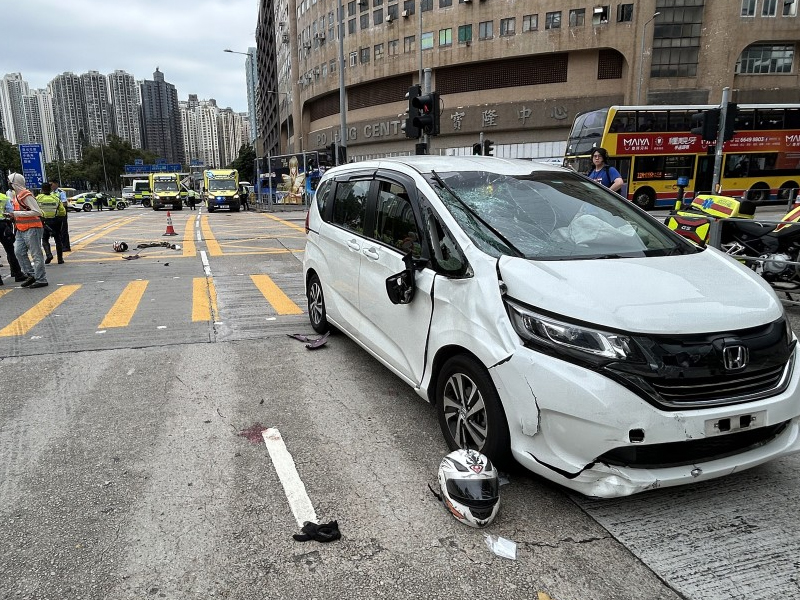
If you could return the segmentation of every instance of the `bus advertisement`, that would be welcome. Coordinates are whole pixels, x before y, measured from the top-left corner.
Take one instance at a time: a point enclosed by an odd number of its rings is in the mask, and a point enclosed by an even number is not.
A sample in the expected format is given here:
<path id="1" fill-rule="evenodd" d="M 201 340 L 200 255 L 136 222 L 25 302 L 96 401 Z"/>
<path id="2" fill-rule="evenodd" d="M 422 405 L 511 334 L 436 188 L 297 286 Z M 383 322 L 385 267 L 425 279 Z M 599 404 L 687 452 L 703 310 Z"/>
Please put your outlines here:
<path id="1" fill-rule="evenodd" d="M 678 194 L 677 178 L 683 176 L 689 179 L 684 193 L 687 200 L 700 193 L 714 193 L 743 198 L 758 203 L 774 201 L 786 202 L 796 196 L 800 181 L 800 104 L 771 105 L 739 104 L 735 122 L 734 137 L 723 144 L 723 160 L 718 190 L 712 190 L 716 143 L 704 141 L 700 134 L 692 133 L 694 115 L 717 107 L 710 105 L 618 106 L 582 113 L 576 117 L 567 144 L 565 165 L 581 173 L 588 173 L 592 167 L 590 156 L 593 147 L 604 147 L 609 155 L 609 163 L 617 168 L 625 183 L 620 193 L 642 208 L 673 206 Z"/>

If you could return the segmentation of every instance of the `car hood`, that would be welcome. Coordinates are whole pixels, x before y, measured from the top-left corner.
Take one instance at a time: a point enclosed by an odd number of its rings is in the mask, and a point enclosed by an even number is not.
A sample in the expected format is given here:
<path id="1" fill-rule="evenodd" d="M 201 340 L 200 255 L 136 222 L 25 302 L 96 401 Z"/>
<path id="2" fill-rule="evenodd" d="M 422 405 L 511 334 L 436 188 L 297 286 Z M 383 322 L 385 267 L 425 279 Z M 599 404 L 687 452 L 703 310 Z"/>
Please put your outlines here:
<path id="1" fill-rule="evenodd" d="M 559 261 L 539 261 L 503 256 L 499 261 L 500 274 L 507 288 L 508 296 L 536 308 L 572 319 L 630 332 L 655 333 L 701 333 L 746 328 L 774 321 L 784 313 L 781 303 L 765 281 L 728 256 L 710 248 L 701 252 L 677 256 Z"/>

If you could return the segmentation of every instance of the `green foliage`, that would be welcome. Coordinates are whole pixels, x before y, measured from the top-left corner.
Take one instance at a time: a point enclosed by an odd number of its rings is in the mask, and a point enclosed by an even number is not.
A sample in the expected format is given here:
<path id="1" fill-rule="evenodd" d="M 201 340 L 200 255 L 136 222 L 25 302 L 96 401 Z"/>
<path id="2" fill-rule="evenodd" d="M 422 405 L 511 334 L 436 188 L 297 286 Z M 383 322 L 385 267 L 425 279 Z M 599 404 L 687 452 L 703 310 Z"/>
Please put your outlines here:
<path id="1" fill-rule="evenodd" d="M 239 177 L 240 181 L 245 181 L 254 182 L 254 162 L 256 158 L 255 148 L 249 144 L 243 144 L 240 149 L 238 157 L 227 167 L 229 168 L 236 169 L 239 173 Z"/>
<path id="2" fill-rule="evenodd" d="M 12 144 L 3 138 L 0 138 L 0 175 L 2 175 L 2 189 L 4 189 L 8 174 L 11 172 L 21 172 L 21 162 L 18 147 Z"/>

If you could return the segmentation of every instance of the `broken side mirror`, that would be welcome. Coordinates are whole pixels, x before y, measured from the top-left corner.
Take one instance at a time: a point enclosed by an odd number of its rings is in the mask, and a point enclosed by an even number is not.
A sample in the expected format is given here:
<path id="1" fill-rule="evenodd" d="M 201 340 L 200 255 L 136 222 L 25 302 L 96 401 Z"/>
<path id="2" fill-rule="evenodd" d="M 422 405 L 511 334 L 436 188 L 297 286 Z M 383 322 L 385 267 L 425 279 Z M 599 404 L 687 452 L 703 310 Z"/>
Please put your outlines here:
<path id="1" fill-rule="evenodd" d="M 396 274 L 392 275 L 386 279 L 386 290 L 390 301 L 394 304 L 409 304 L 413 299 L 416 288 L 414 273 L 415 263 L 410 251 L 403 259 L 406 269 Z"/>

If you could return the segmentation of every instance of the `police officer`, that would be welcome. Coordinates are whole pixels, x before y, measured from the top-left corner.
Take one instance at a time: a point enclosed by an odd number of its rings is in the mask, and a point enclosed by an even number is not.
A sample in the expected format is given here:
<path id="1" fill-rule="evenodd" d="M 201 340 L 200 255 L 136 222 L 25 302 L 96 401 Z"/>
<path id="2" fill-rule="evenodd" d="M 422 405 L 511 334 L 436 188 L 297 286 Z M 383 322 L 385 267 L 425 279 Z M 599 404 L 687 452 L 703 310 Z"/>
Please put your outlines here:
<path id="1" fill-rule="evenodd" d="M 58 264 L 64 264 L 63 255 L 63 226 L 66 216 L 66 209 L 57 193 L 51 191 L 51 184 L 46 182 L 42 184 L 42 193 L 38 195 L 36 199 L 42 211 L 45 225 L 43 236 L 43 246 L 46 256 L 45 263 L 48 264 L 53 260 L 53 256 L 50 245 L 50 237 L 54 237 Z"/>
<path id="2" fill-rule="evenodd" d="M 25 281 L 26 277 L 22 272 L 14 251 L 14 245 L 15 237 L 13 223 L 10 215 L 13 211 L 13 206 L 8 196 L 0 191 L 0 243 L 4 248 L 10 269 L 11 275 L 18 282 Z M 2 279 L 0 276 L 0 285 L 2 285 Z"/>
<path id="3" fill-rule="evenodd" d="M 58 195 L 64 207 L 65 212 L 62 229 L 62 246 L 64 252 L 70 252 L 71 248 L 68 228 L 67 199 L 66 194 L 60 187 L 59 183 L 51 178 L 50 183 L 52 192 Z"/>

